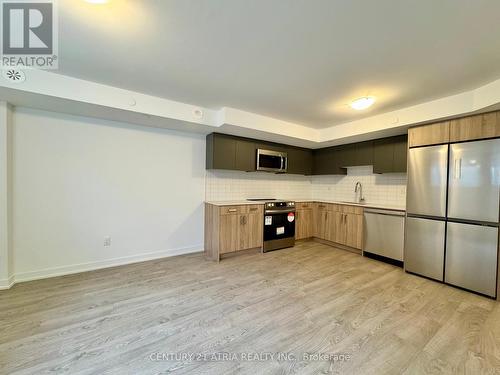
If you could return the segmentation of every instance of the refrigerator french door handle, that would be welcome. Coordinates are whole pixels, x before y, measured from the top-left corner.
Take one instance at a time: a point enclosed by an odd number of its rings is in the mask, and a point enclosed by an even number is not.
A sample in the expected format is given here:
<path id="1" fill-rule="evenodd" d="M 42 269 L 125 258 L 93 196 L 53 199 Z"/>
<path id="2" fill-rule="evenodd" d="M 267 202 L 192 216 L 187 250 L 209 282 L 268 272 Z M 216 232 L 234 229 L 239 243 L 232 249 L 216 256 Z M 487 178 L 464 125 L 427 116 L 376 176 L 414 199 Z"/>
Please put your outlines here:
<path id="1" fill-rule="evenodd" d="M 458 158 L 453 162 L 455 163 L 454 168 L 454 175 L 455 179 L 461 179 L 462 167 L 462 158 Z"/>

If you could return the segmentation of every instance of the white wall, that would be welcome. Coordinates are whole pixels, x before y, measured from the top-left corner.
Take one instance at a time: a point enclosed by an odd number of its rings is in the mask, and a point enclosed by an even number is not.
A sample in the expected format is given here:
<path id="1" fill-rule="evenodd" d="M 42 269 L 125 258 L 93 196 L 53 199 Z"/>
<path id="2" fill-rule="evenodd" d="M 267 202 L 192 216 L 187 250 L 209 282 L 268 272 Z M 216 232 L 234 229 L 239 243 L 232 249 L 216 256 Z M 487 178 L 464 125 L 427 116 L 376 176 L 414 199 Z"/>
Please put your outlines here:
<path id="1" fill-rule="evenodd" d="M 16 281 L 72 272 L 157 257 L 203 250 L 203 211 L 205 168 L 205 140 L 204 136 L 143 127 L 16 107 L 13 117 L 13 235 Z M 113 238 L 111 247 L 103 247 L 105 235 Z"/>
<path id="2" fill-rule="evenodd" d="M 10 287 L 13 282 L 13 271 L 14 265 L 12 243 L 12 148 L 12 108 L 5 102 L 0 102 L 0 289 L 4 289 Z"/>

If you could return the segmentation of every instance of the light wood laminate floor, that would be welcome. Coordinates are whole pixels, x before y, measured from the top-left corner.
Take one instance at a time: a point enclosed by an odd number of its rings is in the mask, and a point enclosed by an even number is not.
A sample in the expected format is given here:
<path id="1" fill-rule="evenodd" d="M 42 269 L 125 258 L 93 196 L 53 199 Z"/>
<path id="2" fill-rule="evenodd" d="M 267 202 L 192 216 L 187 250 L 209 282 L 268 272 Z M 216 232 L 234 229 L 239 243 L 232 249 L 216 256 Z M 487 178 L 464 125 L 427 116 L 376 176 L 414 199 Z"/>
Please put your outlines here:
<path id="1" fill-rule="evenodd" d="M 313 242 L 302 242 L 294 248 L 265 254 L 247 254 L 223 260 L 220 264 L 204 260 L 201 254 L 189 255 L 21 284 L 0 293 L 0 374 L 42 374 L 46 373 L 89 374 L 235 374 L 375 374 L 500 373 L 500 304 L 492 300 L 405 273 L 399 268 Z M 222 353 L 240 356 L 232 361 L 151 360 L 151 353 Z M 240 360 L 245 353 L 278 353 L 292 353 L 288 360 L 246 361 Z M 350 358 L 344 361 L 325 361 L 303 358 L 303 353 L 348 354 Z"/>

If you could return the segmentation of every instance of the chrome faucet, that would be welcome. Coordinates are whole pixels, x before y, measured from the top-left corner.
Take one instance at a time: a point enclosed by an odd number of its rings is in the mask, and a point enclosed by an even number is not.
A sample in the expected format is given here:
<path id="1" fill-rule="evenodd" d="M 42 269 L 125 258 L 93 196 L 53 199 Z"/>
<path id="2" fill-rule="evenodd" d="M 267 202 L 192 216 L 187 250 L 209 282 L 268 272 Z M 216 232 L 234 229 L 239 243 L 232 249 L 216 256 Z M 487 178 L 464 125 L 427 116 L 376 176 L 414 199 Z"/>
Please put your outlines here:
<path id="1" fill-rule="evenodd" d="M 357 181 L 355 187 L 355 193 L 357 193 L 359 189 L 359 196 L 358 203 L 364 203 L 365 199 L 363 196 L 362 190 L 362 186 L 361 182 Z"/>

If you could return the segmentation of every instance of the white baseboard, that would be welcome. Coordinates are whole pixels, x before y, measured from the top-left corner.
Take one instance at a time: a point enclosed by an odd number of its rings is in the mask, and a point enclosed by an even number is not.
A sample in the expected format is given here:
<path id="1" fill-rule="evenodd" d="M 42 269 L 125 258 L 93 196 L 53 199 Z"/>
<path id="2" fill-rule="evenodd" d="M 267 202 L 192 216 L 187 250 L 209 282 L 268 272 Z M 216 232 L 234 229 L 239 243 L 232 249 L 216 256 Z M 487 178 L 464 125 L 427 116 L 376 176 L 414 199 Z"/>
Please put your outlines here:
<path id="1" fill-rule="evenodd" d="M 0 290 L 4 290 L 9 289 L 14 285 L 15 281 L 15 276 L 13 275 L 8 278 L 9 279 L 4 279 L 0 280 Z"/>
<path id="2" fill-rule="evenodd" d="M 203 245 L 198 245 L 200 246 L 180 248 L 129 256 L 100 261 L 77 264 L 59 267 L 49 268 L 35 271 L 19 273 L 12 277 L 12 284 L 3 289 L 8 289 L 15 283 L 30 281 L 66 275 L 84 272 L 117 266 L 157 259 L 192 253 L 201 252 L 203 251 Z M 2 285 L 0 280 L 0 289 L 2 289 Z"/>

